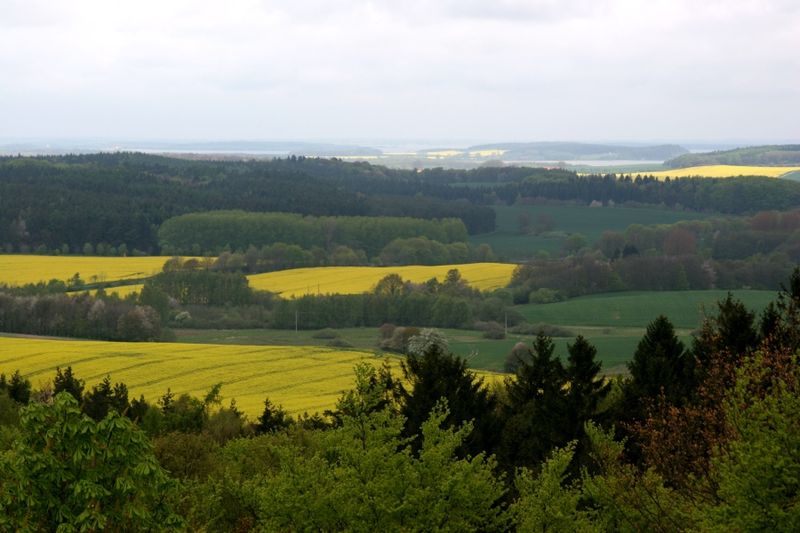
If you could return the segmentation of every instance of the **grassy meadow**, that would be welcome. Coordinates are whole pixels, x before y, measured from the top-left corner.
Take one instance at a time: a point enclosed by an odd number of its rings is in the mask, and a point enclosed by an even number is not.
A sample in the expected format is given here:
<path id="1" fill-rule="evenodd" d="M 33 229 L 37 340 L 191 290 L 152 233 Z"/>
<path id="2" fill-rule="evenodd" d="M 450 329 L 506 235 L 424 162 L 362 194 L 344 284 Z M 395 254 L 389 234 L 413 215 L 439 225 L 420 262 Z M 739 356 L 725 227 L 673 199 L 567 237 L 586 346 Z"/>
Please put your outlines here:
<path id="1" fill-rule="evenodd" d="M 726 297 L 727 291 L 710 290 L 704 291 L 628 292 L 587 296 L 551 304 L 530 304 L 516 307 L 530 323 L 557 326 L 569 331 L 569 337 L 555 337 L 556 354 L 564 360 L 567 356 L 567 344 L 573 342 L 575 335 L 584 335 L 597 349 L 604 371 L 612 373 L 623 371 L 625 363 L 630 360 L 649 323 L 660 314 L 667 316 L 675 325 L 678 336 L 688 346 L 691 341 L 691 333 L 699 327 L 704 316 L 715 314 L 716 302 Z M 177 330 L 178 341 L 185 343 L 260 345 L 313 345 L 324 346 L 331 340 L 317 338 L 314 330 L 299 331 L 254 329 L 250 330 Z M 510 333 L 502 340 L 484 339 L 481 332 L 469 330 L 443 329 L 453 352 L 468 359 L 471 367 L 483 371 L 501 372 L 507 355 L 517 342 L 531 343 L 534 336 Z M 338 338 L 358 350 L 377 350 L 378 328 L 347 328 L 338 330 Z M 777 296 L 774 291 L 732 291 L 733 296 L 743 301 L 748 308 L 759 312 Z"/>
<path id="2" fill-rule="evenodd" d="M 497 230 L 491 233 L 470 236 L 470 242 L 475 245 L 482 243 L 488 243 L 501 259 L 511 261 L 522 260 L 532 257 L 538 250 L 553 253 L 560 251 L 567 236 L 572 233 L 579 233 L 585 236 L 590 243 L 599 238 L 604 231 L 623 231 L 632 224 L 669 224 L 684 220 L 705 219 L 708 215 L 702 213 L 652 208 L 606 207 L 588 208 L 584 206 L 516 205 L 514 206 L 494 206 L 497 217 Z M 553 230 L 536 235 L 531 233 L 520 234 L 520 215 L 528 215 L 532 228 L 540 217 L 549 217 L 553 223 Z"/>
<path id="3" fill-rule="evenodd" d="M 282 330 L 260 329 L 230 330 L 221 329 L 205 330 L 177 329 L 176 333 L 178 342 L 188 343 L 239 345 L 304 346 L 326 347 L 330 339 L 315 338 L 317 330 Z M 510 333 L 504 340 L 492 340 L 483 338 L 482 333 L 474 330 L 442 329 L 449 341 L 451 352 L 468 359 L 469 365 L 477 371 L 503 372 L 506 357 L 516 343 L 523 342 L 530 345 L 535 336 Z M 574 340 L 574 335 L 582 334 L 598 347 L 598 356 L 603 362 L 604 371 L 617 372 L 630 358 L 643 332 L 643 328 L 618 328 L 578 327 L 569 329 L 573 337 L 555 338 L 556 354 L 564 360 L 567 355 L 567 344 Z M 373 351 L 378 349 L 378 328 L 344 328 L 336 330 L 340 339 L 356 350 Z M 689 330 L 680 333 L 688 340 Z"/>
<path id="4" fill-rule="evenodd" d="M 643 328 L 660 314 L 667 316 L 676 327 L 693 329 L 698 327 L 705 315 L 713 315 L 716 311 L 716 303 L 726 297 L 729 291 L 719 290 L 703 290 L 701 291 L 667 291 L 659 292 L 649 291 L 610 293 L 580 297 L 561 302 L 546 304 L 530 304 L 516 307 L 529 322 L 574 326 L 606 327 L 613 328 Z M 736 290 L 731 292 L 735 298 L 739 299 L 750 309 L 759 312 L 770 302 L 776 298 L 777 293 L 773 291 L 757 290 Z"/>

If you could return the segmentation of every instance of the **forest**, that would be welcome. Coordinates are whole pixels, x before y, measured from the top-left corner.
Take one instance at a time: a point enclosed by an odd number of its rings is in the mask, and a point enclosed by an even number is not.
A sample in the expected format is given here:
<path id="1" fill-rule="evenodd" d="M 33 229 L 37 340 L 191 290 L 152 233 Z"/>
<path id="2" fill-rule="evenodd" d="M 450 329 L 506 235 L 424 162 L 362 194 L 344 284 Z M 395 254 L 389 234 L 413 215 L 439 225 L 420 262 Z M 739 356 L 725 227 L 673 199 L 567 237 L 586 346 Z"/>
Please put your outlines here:
<path id="1" fill-rule="evenodd" d="M 719 164 L 728 165 L 758 165 L 791 166 L 800 164 L 800 145 L 770 145 L 750 147 L 696 154 L 684 154 L 666 161 L 664 165 L 669 168 L 677 168 L 694 166 Z"/>
<path id="2" fill-rule="evenodd" d="M 317 216 L 382 216 L 428 219 L 461 219 L 470 236 L 495 230 L 495 212 L 491 206 L 501 202 L 507 205 L 526 199 L 591 204 L 649 205 L 738 215 L 773 209 L 786 210 L 800 205 L 800 182 L 762 178 L 703 179 L 697 178 L 661 181 L 643 176 L 629 176 L 619 180 L 614 175 L 579 175 L 571 171 L 524 168 L 481 168 L 473 170 L 398 170 L 370 164 L 300 157 L 262 161 L 192 161 L 133 153 L 108 153 L 104 154 L 0 158 L 0 243 L 6 253 L 82 253 L 86 250 L 112 255 L 161 253 L 158 230 L 167 220 L 185 214 L 222 210 L 293 213 Z"/>

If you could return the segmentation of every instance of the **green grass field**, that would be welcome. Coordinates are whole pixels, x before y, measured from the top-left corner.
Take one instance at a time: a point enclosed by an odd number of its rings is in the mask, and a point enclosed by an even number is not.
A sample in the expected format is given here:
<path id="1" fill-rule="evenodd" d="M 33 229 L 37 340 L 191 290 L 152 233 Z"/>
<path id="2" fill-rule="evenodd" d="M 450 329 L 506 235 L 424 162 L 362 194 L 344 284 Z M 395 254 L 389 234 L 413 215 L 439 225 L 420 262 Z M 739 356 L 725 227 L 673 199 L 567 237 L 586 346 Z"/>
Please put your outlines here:
<path id="1" fill-rule="evenodd" d="M 178 342 L 187 343 L 235 345 L 296 346 L 326 346 L 329 340 L 313 338 L 316 331 L 297 331 L 259 329 L 239 330 L 196 330 L 182 329 L 176 331 Z M 477 369 L 498 372 L 503 371 L 505 358 L 517 342 L 524 342 L 530 345 L 534 336 L 510 334 L 504 340 L 492 340 L 483 338 L 481 333 L 476 331 L 447 329 L 443 330 L 450 342 L 450 347 L 453 352 L 468 359 L 470 366 Z M 644 331 L 642 328 L 571 327 L 574 335 L 582 334 L 598 348 L 598 356 L 603 362 L 604 371 L 617 372 L 631 356 Z M 378 331 L 372 328 L 348 328 L 337 330 L 341 338 L 357 350 L 378 351 Z M 574 337 L 554 339 L 557 355 L 565 359 L 567 355 L 567 343 L 574 341 Z M 679 332 L 685 340 L 689 340 L 689 330 Z"/>
<path id="2" fill-rule="evenodd" d="M 553 253 L 560 251 L 567 236 L 572 233 L 582 233 L 591 244 L 598 239 L 605 230 L 624 231 L 630 224 L 669 224 L 684 220 L 706 219 L 709 215 L 701 213 L 651 208 L 604 207 L 592 208 L 585 206 L 494 206 L 497 216 L 497 230 L 491 233 L 470 236 L 470 244 L 488 243 L 501 260 L 516 261 L 532 257 L 536 252 L 541 250 Z M 535 226 L 539 216 L 548 215 L 554 222 L 553 231 L 539 235 L 519 234 L 519 218 L 524 212 L 529 215 L 531 224 Z"/>
<path id="3" fill-rule="evenodd" d="M 568 344 L 579 334 L 587 338 L 597 349 L 604 371 L 611 373 L 623 372 L 625 363 L 630 360 L 649 323 L 660 314 L 666 315 L 676 327 L 678 335 L 687 346 L 691 343 L 691 334 L 701 323 L 704 314 L 715 314 L 715 303 L 727 296 L 727 291 L 712 290 L 708 291 L 632 292 L 588 296 L 557 303 L 540 305 L 532 304 L 516 307 L 530 322 L 562 326 L 571 332 L 573 336 L 554 339 L 557 355 L 566 359 Z M 188 343 L 301 346 L 324 346 L 331 340 L 314 338 L 316 331 L 256 330 L 177 330 L 178 341 Z M 478 331 L 445 329 L 452 352 L 467 358 L 471 367 L 482 370 L 502 371 L 506 357 L 517 342 L 531 343 L 533 336 L 510 334 L 504 340 L 488 340 Z M 349 328 L 338 330 L 339 338 L 358 350 L 377 351 L 378 335 L 377 328 Z M 760 312 L 777 295 L 773 291 L 733 291 L 733 295 L 744 302 L 748 308 Z"/>
<path id="4" fill-rule="evenodd" d="M 517 308 L 529 322 L 574 326 L 631 327 L 643 328 L 660 314 L 667 316 L 676 327 L 693 329 L 698 327 L 703 317 L 704 309 L 708 315 L 716 312 L 715 303 L 726 297 L 728 291 L 718 290 L 702 291 L 625 292 L 586 296 L 552 304 L 528 304 Z M 748 308 L 760 312 L 767 304 L 775 299 L 776 293 L 772 291 L 748 290 L 731 291 L 734 296 L 743 301 Z"/>

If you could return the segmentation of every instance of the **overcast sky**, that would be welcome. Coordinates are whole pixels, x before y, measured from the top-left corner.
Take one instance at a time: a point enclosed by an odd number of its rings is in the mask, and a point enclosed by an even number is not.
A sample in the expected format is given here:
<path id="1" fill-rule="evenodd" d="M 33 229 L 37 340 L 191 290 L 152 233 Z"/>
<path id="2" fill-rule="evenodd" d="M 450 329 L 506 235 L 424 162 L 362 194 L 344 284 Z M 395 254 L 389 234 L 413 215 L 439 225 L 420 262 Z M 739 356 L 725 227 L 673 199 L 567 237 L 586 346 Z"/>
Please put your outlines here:
<path id="1" fill-rule="evenodd" d="M 800 0 L 690 0 L 385 0 L 381 1 L 333 0 L 258 1 L 254 0 L 98 0 L 94 1 L 0 0 L 0 139 L 49 138 L 327 140 L 373 139 L 646 141 L 659 140 L 800 140 Z"/>

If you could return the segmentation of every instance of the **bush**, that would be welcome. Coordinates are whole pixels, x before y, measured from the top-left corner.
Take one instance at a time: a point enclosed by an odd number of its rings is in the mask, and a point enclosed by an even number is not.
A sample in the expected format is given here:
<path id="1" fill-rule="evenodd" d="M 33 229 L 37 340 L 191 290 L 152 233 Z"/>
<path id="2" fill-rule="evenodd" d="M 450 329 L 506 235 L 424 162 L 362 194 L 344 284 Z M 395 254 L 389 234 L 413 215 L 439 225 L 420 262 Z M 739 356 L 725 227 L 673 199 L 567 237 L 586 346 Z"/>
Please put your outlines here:
<path id="1" fill-rule="evenodd" d="M 379 327 L 379 333 L 380 339 L 390 339 L 396 328 L 395 324 L 385 323 Z"/>
<path id="2" fill-rule="evenodd" d="M 312 338 L 319 339 L 336 339 L 340 337 L 339 332 L 334 329 L 330 328 L 325 328 L 320 330 L 312 335 Z"/>
<path id="3" fill-rule="evenodd" d="M 349 342 L 340 338 L 334 338 L 326 343 L 326 346 L 340 348 L 351 348 L 354 346 Z"/>
<path id="4" fill-rule="evenodd" d="M 530 303 L 541 304 L 554 303 L 562 300 L 563 299 L 560 293 L 556 290 L 545 288 L 540 288 L 540 289 L 533 291 L 529 294 L 528 301 Z"/>
<path id="5" fill-rule="evenodd" d="M 537 335 L 542 334 L 549 337 L 574 337 L 575 335 L 572 331 L 564 327 L 540 323 L 537 324 L 523 323 L 510 328 L 510 332 L 515 334 L 536 336 Z"/>
<path id="6" fill-rule="evenodd" d="M 509 354 L 506 358 L 504 364 L 504 370 L 509 373 L 516 373 L 517 370 L 522 363 L 528 364 L 532 364 L 532 355 L 529 347 L 523 342 L 517 342 Z"/>
<path id="7" fill-rule="evenodd" d="M 383 339 L 380 343 L 380 348 L 388 351 L 392 351 L 401 353 L 405 353 L 408 345 L 409 339 L 414 336 L 420 333 L 419 329 L 415 327 L 397 327 L 393 330 L 390 338 Z"/>
<path id="8" fill-rule="evenodd" d="M 505 338 L 505 331 L 502 325 L 495 321 L 483 322 L 479 321 L 474 323 L 473 327 L 477 330 L 483 332 L 483 337 L 489 339 L 500 340 Z"/>

